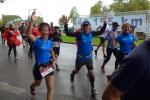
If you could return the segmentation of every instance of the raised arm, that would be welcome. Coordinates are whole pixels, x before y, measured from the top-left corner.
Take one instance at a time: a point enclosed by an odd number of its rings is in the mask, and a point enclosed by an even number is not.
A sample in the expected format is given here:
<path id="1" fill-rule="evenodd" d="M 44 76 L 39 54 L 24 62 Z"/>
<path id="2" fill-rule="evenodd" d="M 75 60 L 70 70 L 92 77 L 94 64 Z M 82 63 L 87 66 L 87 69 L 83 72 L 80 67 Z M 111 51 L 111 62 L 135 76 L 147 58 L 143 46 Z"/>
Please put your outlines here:
<path id="1" fill-rule="evenodd" d="M 78 32 L 70 32 L 68 28 L 69 17 L 68 19 L 67 16 L 63 16 L 64 29 L 65 32 L 67 36 L 76 37 L 77 35 L 78 34 L 80 33 Z"/>
<path id="2" fill-rule="evenodd" d="M 32 30 L 33 22 L 36 18 L 35 16 L 36 12 L 34 10 L 31 16 L 31 19 L 29 23 L 29 25 L 27 29 L 27 39 L 30 39 L 33 43 L 35 41 L 35 37 L 31 34 Z"/>
<path id="3" fill-rule="evenodd" d="M 92 32 L 93 36 L 97 36 L 103 34 L 105 31 L 107 24 L 107 17 L 103 18 L 104 23 L 101 29 L 100 30 L 99 32 L 98 30 L 100 27 L 97 28 L 97 31 Z"/>

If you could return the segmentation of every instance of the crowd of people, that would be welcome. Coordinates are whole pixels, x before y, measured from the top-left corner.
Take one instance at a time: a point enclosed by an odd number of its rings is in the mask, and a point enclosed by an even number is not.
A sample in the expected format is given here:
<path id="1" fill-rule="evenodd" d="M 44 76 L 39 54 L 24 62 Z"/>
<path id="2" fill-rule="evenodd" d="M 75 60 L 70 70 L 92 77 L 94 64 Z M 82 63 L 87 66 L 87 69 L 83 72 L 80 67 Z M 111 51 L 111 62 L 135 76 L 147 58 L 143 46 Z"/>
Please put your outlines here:
<path id="1" fill-rule="evenodd" d="M 89 79 L 91 88 L 90 87 L 91 98 L 95 98 L 97 94 L 94 83 L 95 83 L 95 79 L 93 61 L 93 51 L 95 52 L 95 56 L 97 56 L 98 50 L 102 45 L 103 56 L 104 59 L 102 64 L 100 67 L 102 73 L 105 73 L 105 66 L 111 57 L 113 53 L 115 57 L 115 65 L 114 72 L 110 75 L 107 76 L 108 81 L 108 85 L 103 93 L 102 100 L 149 100 L 144 98 L 150 98 L 148 94 L 150 88 L 149 83 L 150 85 L 150 65 L 148 64 L 149 60 L 149 48 L 150 40 L 144 42 L 144 43 L 137 47 L 136 43 L 135 43 L 138 39 L 134 31 L 136 27 L 128 23 L 124 23 L 121 27 L 122 31 L 121 30 L 120 35 L 117 30 L 120 25 L 116 22 L 112 22 L 112 28 L 106 31 L 107 25 L 107 17 L 102 18 L 104 23 L 103 26 L 99 26 L 96 31 L 91 31 L 91 22 L 87 21 L 82 22 L 80 30 L 73 32 L 69 31 L 68 26 L 69 19 L 67 16 L 63 16 L 64 31 L 67 36 L 74 37 L 76 38 L 77 51 L 76 55 L 75 66 L 74 70 L 70 73 L 70 82 L 74 85 L 75 76 L 85 64 L 88 71 L 87 75 Z M 55 80 L 54 71 L 54 66 L 56 66 L 56 71 L 60 71 L 60 68 L 58 64 L 58 60 L 60 52 L 60 44 L 62 41 L 61 32 L 58 26 L 53 26 L 53 22 L 49 24 L 44 22 L 38 25 L 33 22 L 36 20 L 36 12 L 34 11 L 31 16 L 31 20 L 27 23 L 22 23 L 17 29 L 12 23 L 7 28 L 3 26 L 1 28 L 1 33 L 3 43 L 7 42 L 8 48 L 9 46 L 8 53 L 8 57 L 10 58 L 12 48 L 14 52 L 15 61 L 18 59 L 17 55 L 17 51 L 16 47 L 22 43 L 23 47 L 25 47 L 29 44 L 30 47 L 28 53 L 28 57 L 32 59 L 35 57 L 35 63 L 33 68 L 33 72 L 34 80 L 31 84 L 30 87 L 31 94 L 34 96 L 36 94 L 35 90 L 38 85 L 39 87 L 44 77 L 46 83 L 47 89 L 47 100 L 53 100 L 54 88 L 54 78 Z M 99 45 L 96 50 L 93 50 L 93 37 L 100 36 L 101 41 Z M 18 38 L 19 34 L 22 36 L 22 42 Z M 107 44 L 104 42 L 107 41 Z"/>

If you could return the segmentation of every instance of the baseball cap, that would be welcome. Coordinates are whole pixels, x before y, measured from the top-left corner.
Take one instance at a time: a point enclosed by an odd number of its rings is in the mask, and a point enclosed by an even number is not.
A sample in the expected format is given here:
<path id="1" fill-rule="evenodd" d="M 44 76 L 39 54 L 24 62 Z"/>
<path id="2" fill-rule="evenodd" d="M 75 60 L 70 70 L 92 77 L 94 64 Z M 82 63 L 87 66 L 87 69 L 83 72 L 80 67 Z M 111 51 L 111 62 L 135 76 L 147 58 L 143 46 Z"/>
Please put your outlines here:
<path id="1" fill-rule="evenodd" d="M 113 22 L 112 25 L 115 26 L 120 26 L 117 22 Z"/>
<path id="2" fill-rule="evenodd" d="M 82 24 L 82 26 L 90 26 L 91 25 L 89 21 L 83 21 Z"/>

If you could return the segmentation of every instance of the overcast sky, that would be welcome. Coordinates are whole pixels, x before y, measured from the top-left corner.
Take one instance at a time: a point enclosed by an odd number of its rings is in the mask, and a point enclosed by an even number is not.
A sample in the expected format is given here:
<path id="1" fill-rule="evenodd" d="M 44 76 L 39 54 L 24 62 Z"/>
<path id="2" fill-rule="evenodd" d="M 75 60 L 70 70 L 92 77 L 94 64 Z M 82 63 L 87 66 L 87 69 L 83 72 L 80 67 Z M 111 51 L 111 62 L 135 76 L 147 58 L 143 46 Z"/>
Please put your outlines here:
<path id="1" fill-rule="evenodd" d="M 90 11 L 90 7 L 95 4 L 98 0 L 6 0 L 5 3 L 1 4 L 0 5 L 0 17 L 3 14 L 7 15 L 9 14 L 14 15 L 18 15 L 24 18 L 27 18 L 29 10 L 31 14 L 32 11 L 28 9 L 37 9 L 37 15 L 39 15 L 43 17 L 44 19 L 44 21 L 48 22 L 48 23 L 52 21 L 55 25 L 56 24 L 58 23 L 58 19 L 61 15 L 66 14 L 64 15 L 69 15 L 70 11 L 72 7 L 76 6 L 78 10 L 80 15 L 89 15 Z M 107 5 L 111 4 L 113 0 L 102 0 L 104 5 Z"/>

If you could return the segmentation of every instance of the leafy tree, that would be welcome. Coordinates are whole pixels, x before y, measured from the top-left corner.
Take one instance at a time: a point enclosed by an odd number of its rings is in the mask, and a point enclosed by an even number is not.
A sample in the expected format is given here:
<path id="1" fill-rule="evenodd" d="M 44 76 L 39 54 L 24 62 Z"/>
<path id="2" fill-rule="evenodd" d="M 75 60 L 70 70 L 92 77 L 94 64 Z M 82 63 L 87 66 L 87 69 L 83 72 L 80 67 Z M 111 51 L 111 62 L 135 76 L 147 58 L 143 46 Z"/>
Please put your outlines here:
<path id="1" fill-rule="evenodd" d="M 90 16 L 92 16 L 104 13 L 102 11 L 102 1 L 98 1 L 96 4 L 91 7 L 90 12 Z"/>
<path id="2" fill-rule="evenodd" d="M 148 0 L 114 0 L 114 2 L 110 5 L 110 9 L 115 12 L 120 12 L 131 11 L 146 10 L 150 10 L 150 1 Z"/>
<path id="3" fill-rule="evenodd" d="M 8 24 L 13 22 L 22 20 L 20 16 L 16 15 L 2 15 L 2 21 L 4 25 Z"/>
<path id="4" fill-rule="evenodd" d="M 64 28 L 63 17 L 65 15 L 63 15 L 59 18 L 58 22 L 59 20 L 59 26 L 61 30 Z"/>
<path id="5" fill-rule="evenodd" d="M 5 3 L 3 2 L 7 0 L 0 0 L 0 3 Z"/>
<path id="6" fill-rule="evenodd" d="M 1 19 L 0 20 L 0 28 L 3 24 L 3 23 Z"/>
<path id="7" fill-rule="evenodd" d="M 39 24 L 38 25 L 43 22 L 43 17 L 37 16 L 37 19 L 33 22 L 35 23 Z"/>
<path id="8" fill-rule="evenodd" d="M 70 12 L 69 19 L 70 17 L 71 22 L 73 22 L 73 25 L 75 23 L 76 19 L 79 15 L 79 13 L 76 7 L 73 7 Z"/>

